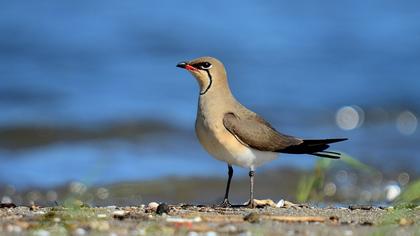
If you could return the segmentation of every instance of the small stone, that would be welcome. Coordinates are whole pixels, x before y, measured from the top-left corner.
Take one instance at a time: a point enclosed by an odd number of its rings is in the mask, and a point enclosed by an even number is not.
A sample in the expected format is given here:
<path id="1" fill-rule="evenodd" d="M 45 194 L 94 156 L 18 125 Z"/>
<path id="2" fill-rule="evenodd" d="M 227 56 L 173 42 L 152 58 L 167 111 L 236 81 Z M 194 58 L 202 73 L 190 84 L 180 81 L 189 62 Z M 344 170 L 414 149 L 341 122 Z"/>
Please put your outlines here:
<path id="1" fill-rule="evenodd" d="M 156 202 L 151 202 L 148 204 L 148 208 L 154 211 L 158 208 L 159 204 Z"/>
<path id="2" fill-rule="evenodd" d="M 97 214 L 97 217 L 100 218 L 105 218 L 108 216 L 105 214 Z"/>
<path id="3" fill-rule="evenodd" d="M 285 204 L 285 203 L 284 199 L 282 199 L 278 201 L 276 205 L 277 208 L 280 208 L 284 206 Z"/>
<path id="4" fill-rule="evenodd" d="M 332 223 L 336 224 L 339 223 L 339 217 L 337 216 L 330 216 L 329 219 L 331 222 Z"/>
<path id="5" fill-rule="evenodd" d="M 285 199 L 284 203 L 284 207 L 286 208 L 295 207 L 296 209 L 297 206 L 298 205 L 293 203 L 289 201 L 287 201 Z"/>
<path id="6" fill-rule="evenodd" d="M 272 207 L 276 207 L 276 205 L 273 200 L 269 199 L 257 200 L 259 199 L 254 199 L 254 203 L 257 208 L 262 208 L 267 206 Z"/>
<path id="7" fill-rule="evenodd" d="M 117 210 L 112 213 L 114 218 L 121 220 L 122 220 L 126 217 L 128 213 L 126 211 L 122 210 Z"/>
<path id="8" fill-rule="evenodd" d="M 75 234 L 78 235 L 86 235 L 86 230 L 82 228 L 78 228 L 75 230 Z"/>
<path id="9" fill-rule="evenodd" d="M 260 218 L 259 214 L 258 214 L 254 212 L 253 212 L 249 214 L 244 217 L 244 220 L 249 222 L 252 223 L 256 223 L 260 222 Z"/>
<path id="10" fill-rule="evenodd" d="M 170 208 L 166 203 L 162 203 L 160 204 L 159 204 L 156 210 L 156 213 L 160 215 L 162 215 L 164 213 L 168 214 L 170 210 Z"/>

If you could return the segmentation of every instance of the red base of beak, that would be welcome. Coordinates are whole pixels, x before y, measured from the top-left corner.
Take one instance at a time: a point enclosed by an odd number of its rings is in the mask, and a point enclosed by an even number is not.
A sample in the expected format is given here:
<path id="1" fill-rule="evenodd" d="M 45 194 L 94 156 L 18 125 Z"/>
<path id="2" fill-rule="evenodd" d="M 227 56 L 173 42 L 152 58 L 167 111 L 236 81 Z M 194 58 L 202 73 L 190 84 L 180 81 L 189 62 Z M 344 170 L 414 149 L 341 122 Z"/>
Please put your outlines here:
<path id="1" fill-rule="evenodd" d="M 198 71 L 198 69 L 196 69 L 196 68 L 192 66 L 187 64 L 185 67 L 186 70 L 193 71 Z"/>

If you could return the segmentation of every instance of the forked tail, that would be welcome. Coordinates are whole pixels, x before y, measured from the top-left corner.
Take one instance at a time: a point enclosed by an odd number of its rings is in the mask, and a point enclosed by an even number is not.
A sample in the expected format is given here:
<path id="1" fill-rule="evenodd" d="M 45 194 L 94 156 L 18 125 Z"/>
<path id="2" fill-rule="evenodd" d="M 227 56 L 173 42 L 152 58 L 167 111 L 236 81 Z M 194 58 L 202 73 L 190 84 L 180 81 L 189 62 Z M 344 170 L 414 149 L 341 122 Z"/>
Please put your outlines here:
<path id="1" fill-rule="evenodd" d="M 331 146 L 327 144 L 329 144 L 339 142 L 347 140 L 347 138 L 335 138 L 337 139 L 333 139 L 311 140 L 303 140 L 302 144 L 290 146 L 285 149 L 284 149 L 279 152 L 293 154 L 308 154 L 321 157 L 328 158 L 339 159 L 341 154 L 337 152 L 325 151 L 327 149 Z"/>

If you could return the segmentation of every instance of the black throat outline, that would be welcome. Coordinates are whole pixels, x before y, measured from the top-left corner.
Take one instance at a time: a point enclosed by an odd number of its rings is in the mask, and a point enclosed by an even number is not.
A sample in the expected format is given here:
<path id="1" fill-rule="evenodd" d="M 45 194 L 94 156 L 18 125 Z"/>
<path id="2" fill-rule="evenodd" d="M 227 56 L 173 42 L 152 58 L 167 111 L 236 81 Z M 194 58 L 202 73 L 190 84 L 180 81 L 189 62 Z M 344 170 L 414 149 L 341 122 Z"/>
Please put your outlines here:
<path id="1" fill-rule="evenodd" d="M 200 92 L 200 95 L 202 95 L 206 94 L 208 90 L 209 90 L 212 85 L 212 77 L 209 71 L 210 70 L 205 70 L 207 73 L 209 79 L 209 83 L 207 87 L 204 91 Z"/>

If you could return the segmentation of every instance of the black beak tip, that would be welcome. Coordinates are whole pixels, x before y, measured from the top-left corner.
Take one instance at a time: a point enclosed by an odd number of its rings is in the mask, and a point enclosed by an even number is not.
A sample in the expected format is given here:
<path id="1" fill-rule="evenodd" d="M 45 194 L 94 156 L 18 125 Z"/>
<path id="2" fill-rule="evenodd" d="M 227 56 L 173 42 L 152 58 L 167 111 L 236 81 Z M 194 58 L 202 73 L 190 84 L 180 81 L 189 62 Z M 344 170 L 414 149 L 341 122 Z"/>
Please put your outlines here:
<path id="1" fill-rule="evenodd" d="M 176 67 L 183 68 L 185 68 L 187 64 L 187 62 L 181 62 L 177 64 Z"/>

